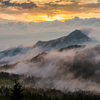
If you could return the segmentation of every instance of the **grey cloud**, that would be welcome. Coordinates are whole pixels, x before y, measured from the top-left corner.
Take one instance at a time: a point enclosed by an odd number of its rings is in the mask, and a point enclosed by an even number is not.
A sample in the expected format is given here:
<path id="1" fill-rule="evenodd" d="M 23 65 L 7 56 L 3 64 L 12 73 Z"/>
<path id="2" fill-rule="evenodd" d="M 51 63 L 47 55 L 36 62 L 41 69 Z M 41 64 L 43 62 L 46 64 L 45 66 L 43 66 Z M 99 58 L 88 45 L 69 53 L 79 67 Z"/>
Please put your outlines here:
<path id="1" fill-rule="evenodd" d="M 75 2 L 79 2 L 77 3 L 82 2 L 83 2 L 84 1 L 83 0 L 63 0 L 59 0 L 59 3 L 61 1 L 72 2 L 72 3 Z M 86 2 L 90 1 L 88 2 L 94 2 L 91 0 L 84 0 L 85 3 Z M 94 0 L 98 2 L 100 1 L 100 0 Z"/>
<path id="2" fill-rule="evenodd" d="M 93 8 L 100 8 L 100 3 L 89 3 L 91 4 L 86 4 L 82 5 L 82 7 Z"/>
<path id="3" fill-rule="evenodd" d="M 77 17 L 75 17 L 75 18 L 67 20 L 64 22 L 57 21 L 49 22 L 44 22 L 36 23 L 32 22 L 28 23 L 20 22 L 12 22 L 9 20 L 5 20 L 5 21 L 1 19 L 0 18 L 0 23 L 4 23 L 2 24 L 0 24 L 0 46 L 5 45 L 2 47 L 8 47 L 15 46 L 13 47 L 20 45 L 26 45 L 24 46 L 30 45 L 30 46 L 35 44 L 36 42 L 40 40 L 42 41 L 46 41 L 54 39 L 61 37 L 66 36 L 73 31 L 77 29 L 79 30 L 82 29 L 82 30 L 85 29 L 86 34 L 87 34 L 91 37 L 95 37 L 100 39 L 100 19 L 93 18 L 87 19 L 81 19 Z M 87 33 L 91 32 L 90 33 L 90 34 Z M 97 31 L 94 31 L 95 30 Z"/>
<path id="4" fill-rule="evenodd" d="M 97 0 L 97 2 L 100 2 L 100 0 Z"/>
<path id="5" fill-rule="evenodd" d="M 32 75 L 36 77 L 40 77 L 41 79 L 37 81 L 36 82 L 35 86 L 38 87 L 50 88 L 54 88 L 59 89 L 64 91 L 65 90 L 75 91 L 78 90 L 97 91 L 100 91 L 100 89 L 98 88 L 100 85 L 100 64 L 100 45 L 98 45 L 92 48 L 88 47 L 88 49 L 83 50 L 85 49 L 78 50 L 80 49 L 74 49 L 67 51 L 60 52 L 56 51 L 52 51 L 48 53 L 44 53 L 34 56 L 30 59 L 28 59 L 28 62 L 24 62 L 20 61 L 20 63 L 19 63 L 12 68 L 12 67 L 8 69 L 5 68 L 4 70 L 8 72 L 12 72 L 18 74 L 23 74 L 31 76 Z M 24 61 L 25 61 L 24 59 L 27 58 L 27 54 L 26 57 L 24 55 L 23 60 Z M 30 56 L 33 54 L 28 53 L 28 56 Z M 5 67 L 4 65 L 2 68 Z M 52 85 L 52 86 L 50 85 L 51 83 Z M 10 66 L 9 64 L 8 66 Z"/>
<path id="6" fill-rule="evenodd" d="M 79 1 L 73 1 L 72 4 L 58 4 L 58 3 L 52 3 L 52 2 L 46 3 L 44 4 L 45 6 L 49 6 L 63 10 L 63 11 L 69 11 L 69 12 L 82 12 L 83 10 L 84 12 L 90 12 L 92 9 L 97 9 L 97 12 L 100 11 L 98 9 L 100 9 L 100 3 L 87 3 L 87 4 L 79 4 Z M 83 8 L 82 10 L 81 8 Z M 97 8 L 99 8 L 97 9 Z M 58 1 L 57 1 L 58 2 Z"/>
<path id="7" fill-rule="evenodd" d="M 83 28 L 81 29 L 80 29 L 83 33 L 87 35 L 87 36 L 92 33 L 95 32 L 95 29 L 91 28 Z"/>
<path id="8" fill-rule="evenodd" d="M 75 2 L 81 2 L 83 0 L 59 0 L 61 1 L 72 2 L 72 3 Z"/>
<path id="9" fill-rule="evenodd" d="M 17 2 L 11 3 L 10 0 L 6 1 L 2 1 L 2 0 L 0 2 L 2 3 L 1 7 L 10 7 L 8 6 L 13 7 L 21 7 L 23 9 L 31 9 L 35 7 L 35 8 L 39 7 L 33 2 L 27 3 L 26 2 L 22 3 L 15 3 Z"/>

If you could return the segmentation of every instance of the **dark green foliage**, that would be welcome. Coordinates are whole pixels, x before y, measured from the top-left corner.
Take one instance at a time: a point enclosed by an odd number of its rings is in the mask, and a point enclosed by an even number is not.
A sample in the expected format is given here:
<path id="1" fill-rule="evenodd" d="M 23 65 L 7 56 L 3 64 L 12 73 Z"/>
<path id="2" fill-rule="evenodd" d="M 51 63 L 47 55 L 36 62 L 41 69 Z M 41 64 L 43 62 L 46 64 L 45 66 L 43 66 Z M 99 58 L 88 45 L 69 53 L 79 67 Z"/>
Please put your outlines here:
<path id="1" fill-rule="evenodd" d="M 0 75 L 0 86 L 1 84 L 0 91 L 0 100 L 100 100 L 100 95 L 95 93 L 95 94 L 93 93 L 84 91 L 70 92 L 63 93 L 62 91 L 54 89 L 44 89 L 40 88 L 36 89 L 38 88 L 34 88 L 33 89 L 34 85 L 32 85 L 32 87 L 29 85 L 27 85 L 29 81 L 32 84 L 36 83 L 34 82 L 39 80 L 39 78 L 31 77 L 23 75 L 10 74 L 5 72 L 1 72 Z M 15 85 L 13 85 L 14 83 L 13 79 L 14 80 L 20 81 L 18 82 L 15 82 Z M 21 84 L 19 82 L 20 82 L 21 79 Z M 24 85 L 21 85 L 22 83 Z M 6 85 L 5 83 L 6 81 Z M 25 80 L 22 80 L 23 79 Z"/>
<path id="2" fill-rule="evenodd" d="M 25 88 L 25 86 L 23 90 L 23 87 L 19 84 L 21 83 L 16 83 L 13 88 L 8 88 L 2 87 L 0 89 L 0 100 L 100 100 L 100 96 L 99 94 L 95 94 L 90 92 L 81 91 L 75 92 L 70 92 L 64 93 L 58 90 L 49 89 L 45 90 L 43 90 L 43 93 L 39 92 L 38 89 L 30 88 Z M 52 91 L 55 91 L 55 94 L 53 94 L 54 92 Z M 59 97 L 58 95 L 59 93 Z M 13 92 L 12 90 L 13 89 Z"/>
<path id="3" fill-rule="evenodd" d="M 14 84 L 14 80 L 19 80 L 20 78 L 20 76 L 15 74 L 11 74 L 4 72 L 0 72 L 0 85 L 9 85 Z"/>
<path id="4" fill-rule="evenodd" d="M 26 96 L 23 94 L 24 89 L 23 91 L 21 84 L 20 86 L 20 83 L 16 82 L 15 83 L 14 87 L 12 91 L 11 100 L 24 100 L 22 99 Z"/>
<path id="5" fill-rule="evenodd" d="M 14 81 L 16 80 L 23 84 L 23 85 L 27 85 L 28 84 L 29 85 L 30 84 L 34 85 L 35 82 L 41 79 L 42 78 L 38 78 L 33 76 L 32 77 L 24 75 L 19 75 L 11 73 L 4 72 L 0 72 L 0 86 L 4 85 L 2 86 L 6 85 L 10 85 L 8 86 L 14 85 Z"/>

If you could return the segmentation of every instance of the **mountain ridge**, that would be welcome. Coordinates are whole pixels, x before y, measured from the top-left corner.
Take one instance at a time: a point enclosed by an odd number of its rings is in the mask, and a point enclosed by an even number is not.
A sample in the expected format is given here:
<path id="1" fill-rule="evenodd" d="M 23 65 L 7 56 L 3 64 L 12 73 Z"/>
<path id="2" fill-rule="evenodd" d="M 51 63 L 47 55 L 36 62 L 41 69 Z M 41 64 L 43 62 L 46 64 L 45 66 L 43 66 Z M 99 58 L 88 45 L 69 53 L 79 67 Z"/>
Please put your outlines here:
<path id="1" fill-rule="evenodd" d="M 76 45 L 91 41 L 91 39 L 79 30 L 74 30 L 76 31 L 71 32 L 69 35 L 65 36 L 62 37 L 57 39 L 46 41 L 38 41 L 34 46 L 34 48 L 37 47 L 43 48 L 48 47 L 56 48 L 58 45 L 58 50 L 60 46 L 60 48 L 65 47 L 71 45 Z"/>
<path id="2" fill-rule="evenodd" d="M 10 57 L 15 56 L 19 54 L 24 54 L 28 52 L 28 51 L 37 47 L 40 47 L 40 50 L 43 52 L 49 51 L 53 49 L 56 50 L 58 50 L 62 48 L 67 48 L 65 47 L 71 46 L 72 49 L 73 45 L 83 45 L 83 44 L 88 42 L 92 40 L 91 39 L 80 31 L 81 30 L 76 30 L 72 32 L 69 34 L 69 35 L 58 38 L 53 40 L 45 41 L 38 41 L 34 46 L 30 47 L 17 47 L 8 49 L 0 52 L 0 60 L 5 57 L 9 57 L 8 56 Z"/>

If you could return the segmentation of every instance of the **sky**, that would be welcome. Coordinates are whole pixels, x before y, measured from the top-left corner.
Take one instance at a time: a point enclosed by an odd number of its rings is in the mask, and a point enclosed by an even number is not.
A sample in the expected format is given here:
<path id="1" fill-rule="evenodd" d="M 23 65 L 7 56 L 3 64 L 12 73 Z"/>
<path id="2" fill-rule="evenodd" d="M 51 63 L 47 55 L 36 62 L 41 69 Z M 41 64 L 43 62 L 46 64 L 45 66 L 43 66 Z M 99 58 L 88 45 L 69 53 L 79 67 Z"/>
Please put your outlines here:
<path id="1" fill-rule="evenodd" d="M 61 37 L 66 36 L 73 31 L 77 29 L 84 30 L 86 30 L 83 32 L 90 32 L 88 35 L 93 38 L 100 39 L 100 34 L 99 36 L 100 30 L 99 31 L 100 23 L 100 0 L 16 0 L 0 0 L 0 50 L 2 50 L 6 49 L 10 47 L 13 47 L 21 45 L 28 46 L 33 46 L 38 40 L 46 41 L 54 39 Z"/>
<path id="2" fill-rule="evenodd" d="M 94 38 L 95 39 L 100 40 L 100 19 L 94 18 L 88 18 L 82 19 L 78 17 L 76 17 L 72 19 L 65 20 L 65 22 L 54 20 L 56 21 L 50 21 L 40 22 L 34 23 L 36 22 L 14 22 L 7 20 L 3 20 L 3 23 L 0 23 L 0 50 L 3 50 L 12 47 L 16 47 L 21 45 L 24 46 L 32 46 L 37 42 L 40 40 L 42 41 L 46 41 L 59 38 L 65 36 L 66 36 L 76 29 L 80 30 L 85 34 L 89 36 L 90 38 Z M 0 20 L 2 20 L 1 18 Z"/>
<path id="3" fill-rule="evenodd" d="M 61 21 L 65 21 L 65 20 L 74 18 L 76 16 L 80 18 L 89 18 L 93 17 L 98 18 L 100 17 L 100 0 L 0 0 L 0 18 L 2 19 L 2 23 L 4 19 L 7 20 L 15 21 L 30 22 L 37 22 L 52 21 L 57 20 Z"/>

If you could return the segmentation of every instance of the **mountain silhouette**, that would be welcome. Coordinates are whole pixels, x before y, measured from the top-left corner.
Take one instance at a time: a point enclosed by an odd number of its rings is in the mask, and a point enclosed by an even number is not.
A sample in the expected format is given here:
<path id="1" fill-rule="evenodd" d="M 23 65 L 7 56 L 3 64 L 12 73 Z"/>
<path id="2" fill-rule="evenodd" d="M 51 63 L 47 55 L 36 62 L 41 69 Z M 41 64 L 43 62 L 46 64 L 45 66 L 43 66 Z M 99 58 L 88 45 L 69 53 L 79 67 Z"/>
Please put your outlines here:
<path id="1" fill-rule="evenodd" d="M 91 39 L 80 31 L 81 30 L 76 30 L 72 32 L 68 35 L 54 40 L 44 41 L 38 41 L 34 46 L 34 48 L 37 47 L 43 48 L 48 47 L 53 48 L 57 48 L 57 49 L 72 45 L 76 45 L 86 43 L 90 41 L 91 41 Z"/>
<path id="2" fill-rule="evenodd" d="M 0 59 L 1 59 L 8 56 L 10 57 L 15 56 L 19 54 L 24 54 L 28 52 L 29 50 L 33 49 L 34 46 L 35 49 L 35 47 L 39 47 L 43 49 L 42 51 L 45 52 L 45 51 L 49 51 L 53 49 L 60 50 L 61 48 L 61 51 L 65 49 L 77 47 L 77 45 L 81 45 L 90 41 L 91 41 L 91 39 L 80 31 L 81 30 L 76 30 L 72 32 L 68 35 L 57 39 L 46 41 L 38 41 L 33 47 L 20 47 L 21 46 L 17 47 L 8 49 L 0 52 Z"/>

